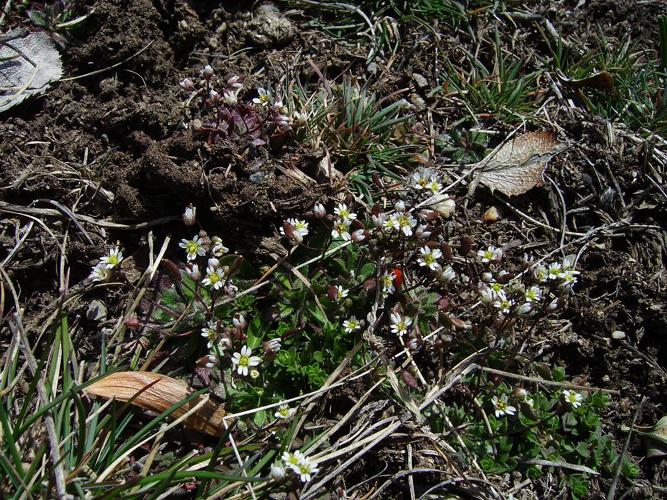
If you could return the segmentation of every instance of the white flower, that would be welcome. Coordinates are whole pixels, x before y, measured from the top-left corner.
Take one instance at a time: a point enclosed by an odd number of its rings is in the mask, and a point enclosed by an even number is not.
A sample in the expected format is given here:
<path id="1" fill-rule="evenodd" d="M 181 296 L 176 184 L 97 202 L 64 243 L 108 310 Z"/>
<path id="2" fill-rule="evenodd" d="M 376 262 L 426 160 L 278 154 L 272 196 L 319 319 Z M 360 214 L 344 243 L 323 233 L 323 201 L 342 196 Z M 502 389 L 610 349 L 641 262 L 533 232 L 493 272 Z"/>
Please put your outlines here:
<path id="1" fill-rule="evenodd" d="M 417 260 L 418 264 L 422 267 L 427 267 L 432 270 L 438 269 L 441 265 L 436 261 L 442 257 L 442 253 L 440 249 L 432 249 L 427 246 L 423 246 L 419 251 L 421 256 Z"/>
<path id="2" fill-rule="evenodd" d="M 319 470 L 317 467 L 317 463 L 308 458 L 309 457 L 304 457 L 297 466 L 299 467 L 294 469 L 299 476 L 301 481 L 305 483 L 311 480 L 312 476 L 314 476 Z"/>
<path id="3" fill-rule="evenodd" d="M 226 105 L 231 106 L 236 105 L 238 102 L 238 96 L 237 92 L 233 91 L 227 91 L 223 92 L 223 100 Z"/>
<path id="4" fill-rule="evenodd" d="M 401 336 L 407 333 L 409 328 L 412 324 L 412 319 L 404 317 L 397 313 L 391 313 L 390 317 L 391 323 L 390 328 L 393 333 L 399 336 Z"/>
<path id="5" fill-rule="evenodd" d="M 289 112 L 288 111 L 287 107 L 283 104 L 281 97 L 277 97 L 274 102 L 272 106 L 272 109 L 277 113 L 281 115 L 285 115 Z"/>
<path id="6" fill-rule="evenodd" d="M 284 468 L 279 462 L 275 462 L 277 463 L 272 464 L 270 470 L 270 475 L 272 478 L 277 480 L 282 479 L 285 477 L 286 472 Z"/>
<path id="7" fill-rule="evenodd" d="M 262 106 L 267 106 L 269 103 L 271 98 L 271 94 L 266 90 L 265 89 L 261 87 L 257 89 L 258 95 L 258 97 L 254 98 L 253 99 L 253 103 L 258 104 Z"/>
<path id="8" fill-rule="evenodd" d="M 546 282 L 549 278 L 549 273 L 548 269 L 544 266 L 539 266 L 534 272 L 534 277 L 540 282 Z"/>
<path id="9" fill-rule="evenodd" d="M 196 220 L 196 207 L 193 207 L 190 203 L 185 209 L 182 215 L 182 219 L 183 223 L 187 226 L 191 226 L 195 224 Z"/>
<path id="10" fill-rule="evenodd" d="M 577 281 L 576 273 L 577 275 L 580 272 L 572 270 L 568 270 L 561 273 L 562 284 L 561 285 L 566 288 L 571 288 Z"/>
<path id="11" fill-rule="evenodd" d="M 210 65 L 206 65 L 202 70 L 201 72 L 202 74 L 205 78 L 209 78 L 214 74 L 214 70 L 213 69 Z"/>
<path id="12" fill-rule="evenodd" d="M 348 296 L 349 290 L 345 289 L 340 285 L 336 285 L 335 288 L 335 301 L 340 302 Z"/>
<path id="13" fill-rule="evenodd" d="M 494 306 L 500 310 L 503 314 L 509 314 L 514 304 L 512 300 L 507 298 L 502 291 L 502 295 L 498 295 L 498 297 L 493 303 Z"/>
<path id="14" fill-rule="evenodd" d="M 309 234 L 308 223 L 302 220 L 297 219 L 293 218 L 288 218 L 286 222 L 290 224 L 294 227 L 294 230 L 302 236 L 305 236 Z M 283 227 L 280 227 L 279 231 L 282 236 L 285 236 L 285 232 Z"/>
<path id="15" fill-rule="evenodd" d="M 412 229 L 416 226 L 417 222 L 415 218 L 411 214 L 403 212 L 399 212 L 393 216 L 396 220 L 396 227 L 406 236 L 410 236 L 414 233 Z"/>
<path id="16" fill-rule="evenodd" d="M 440 182 L 437 177 L 432 177 L 429 181 L 426 187 L 434 194 L 438 193 L 442 188 L 442 184 Z"/>
<path id="17" fill-rule="evenodd" d="M 400 229 L 400 223 L 398 219 L 395 214 L 384 220 L 382 226 L 385 230 L 389 231 L 398 230 Z"/>
<path id="18" fill-rule="evenodd" d="M 292 118 L 294 125 L 299 126 L 304 126 L 307 124 L 308 120 L 308 114 L 295 111 L 292 115 Z"/>
<path id="19" fill-rule="evenodd" d="M 120 251 L 118 247 L 114 247 L 109 250 L 109 255 L 103 256 L 100 260 L 100 264 L 102 264 L 108 269 L 112 269 L 117 266 L 122 262 L 123 258 L 122 252 Z"/>
<path id="20" fill-rule="evenodd" d="M 353 316 L 349 318 L 351 319 L 345 320 L 343 322 L 343 326 L 346 333 L 352 333 L 360 328 L 361 326 L 360 322 Z"/>
<path id="21" fill-rule="evenodd" d="M 582 404 L 584 397 L 579 393 L 566 389 L 562 390 L 562 394 L 566 402 L 570 404 L 574 409 L 578 408 Z"/>
<path id="22" fill-rule="evenodd" d="M 220 264 L 220 262 L 217 258 L 213 257 L 212 257 L 207 260 L 207 268 L 218 268 Z"/>
<path id="23" fill-rule="evenodd" d="M 493 246 L 489 246 L 486 250 L 480 249 L 477 253 L 483 263 L 488 263 L 492 261 L 500 261 L 502 258 L 502 250 Z"/>
<path id="24" fill-rule="evenodd" d="M 207 347 L 210 349 L 214 344 L 218 336 L 217 327 L 217 322 L 213 320 L 210 320 L 207 326 L 203 328 L 201 332 L 201 336 L 208 339 Z"/>
<path id="25" fill-rule="evenodd" d="M 414 189 L 419 191 L 423 189 L 427 189 L 429 183 L 434 176 L 433 170 L 426 168 L 420 168 L 411 175 L 410 180 L 410 186 Z"/>
<path id="26" fill-rule="evenodd" d="M 285 451 L 282 456 L 282 461 L 286 466 L 295 471 L 297 471 L 297 467 L 302 461 L 305 457 L 301 452 L 297 450 L 298 451 L 292 452 Z"/>
<path id="27" fill-rule="evenodd" d="M 195 235 L 192 240 L 182 239 L 180 243 L 179 242 L 179 247 L 185 249 L 188 261 L 195 260 L 197 256 L 201 256 L 205 255 L 206 251 L 202 245 L 199 236 Z"/>
<path id="28" fill-rule="evenodd" d="M 548 268 L 548 279 L 555 280 L 561 278 L 562 274 L 562 267 L 560 263 L 557 262 L 551 263 Z"/>
<path id="29" fill-rule="evenodd" d="M 205 286 L 213 288 L 215 290 L 219 290 L 224 284 L 224 273 L 222 269 L 218 268 L 208 267 L 206 276 L 202 282 Z"/>
<path id="30" fill-rule="evenodd" d="M 349 223 L 356 219 L 357 214 L 350 211 L 345 203 L 340 203 L 334 208 L 334 212 L 340 219 Z"/>
<path id="31" fill-rule="evenodd" d="M 229 252 L 229 250 L 223 243 L 221 238 L 217 236 L 213 236 L 211 239 L 212 246 L 211 253 L 214 257 L 219 258 L 225 254 Z"/>
<path id="32" fill-rule="evenodd" d="M 456 277 L 456 273 L 455 272 L 451 266 L 447 266 L 446 268 L 436 270 L 437 274 L 437 279 L 442 282 L 448 282 L 452 280 Z"/>
<path id="33" fill-rule="evenodd" d="M 392 293 L 395 291 L 394 282 L 396 276 L 393 271 L 387 274 L 386 274 L 381 277 L 381 281 L 383 289 L 382 290 L 383 294 L 387 295 Z"/>
<path id="34" fill-rule="evenodd" d="M 526 302 L 536 302 L 540 300 L 542 296 L 542 292 L 540 288 L 536 286 L 532 286 L 526 290 L 524 295 Z"/>
<path id="35" fill-rule="evenodd" d="M 235 352 L 232 357 L 232 362 L 235 366 L 236 364 L 237 374 L 247 376 L 249 372 L 249 368 L 259 365 L 261 361 L 259 357 L 251 355 L 253 351 L 246 345 L 241 348 L 240 354 L 239 352 Z"/>
<path id="36" fill-rule="evenodd" d="M 374 227 L 378 229 L 384 227 L 387 217 L 385 213 L 382 212 L 377 215 L 373 215 L 371 216 Z"/>
<path id="37" fill-rule="evenodd" d="M 513 416 L 516 412 L 516 407 L 509 405 L 507 395 L 503 394 L 500 399 L 493 395 L 492 401 L 494 408 L 494 412 L 496 417 L 501 417 L 505 415 Z"/>
<path id="38" fill-rule="evenodd" d="M 275 417 L 279 419 L 288 419 L 296 413 L 296 408 L 291 408 L 286 404 L 282 404 L 274 414 Z"/>
<path id="39" fill-rule="evenodd" d="M 334 238 L 341 238 L 347 241 L 351 240 L 351 235 L 349 231 L 350 223 L 345 220 L 342 219 L 335 221 L 334 226 L 331 233 Z"/>
<path id="40" fill-rule="evenodd" d="M 216 101 L 219 100 L 220 96 L 220 95 L 216 90 L 212 89 L 209 92 L 209 97 L 212 101 Z"/>
<path id="41" fill-rule="evenodd" d="M 189 78 L 185 78 L 179 82 L 179 84 L 183 89 L 188 90 L 193 90 L 194 88 L 194 82 Z"/>
<path id="42" fill-rule="evenodd" d="M 111 276 L 111 270 L 101 263 L 92 268 L 91 274 L 89 276 L 93 281 L 102 282 L 108 281 Z"/>

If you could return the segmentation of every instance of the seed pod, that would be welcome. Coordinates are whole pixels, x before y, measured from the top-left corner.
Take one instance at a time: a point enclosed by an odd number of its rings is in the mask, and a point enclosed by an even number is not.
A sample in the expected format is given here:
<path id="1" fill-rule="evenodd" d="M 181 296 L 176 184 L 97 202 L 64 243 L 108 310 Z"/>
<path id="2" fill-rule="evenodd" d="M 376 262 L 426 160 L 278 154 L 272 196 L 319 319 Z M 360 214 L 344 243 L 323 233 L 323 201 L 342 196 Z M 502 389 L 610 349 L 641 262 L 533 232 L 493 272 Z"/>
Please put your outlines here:
<path id="1" fill-rule="evenodd" d="M 161 267 L 170 278 L 173 282 L 180 283 L 182 280 L 182 276 L 179 267 L 172 261 L 168 259 L 163 258 L 160 263 Z"/>
<path id="2" fill-rule="evenodd" d="M 229 274 L 233 274 L 239 270 L 244 260 L 243 256 L 237 256 L 230 266 L 229 269 Z"/>
<path id="3" fill-rule="evenodd" d="M 416 379 L 410 372 L 406 370 L 402 370 L 401 372 L 401 376 L 404 383 L 409 387 L 417 389 L 419 385 Z"/>
<path id="4" fill-rule="evenodd" d="M 464 236 L 461 238 L 461 242 L 459 252 L 463 257 L 465 257 L 469 254 L 472 249 L 473 244 L 473 240 L 468 236 Z"/>
<path id="5" fill-rule="evenodd" d="M 449 261 L 453 260 L 453 252 L 452 248 L 450 244 L 446 242 L 443 242 L 440 246 L 440 248 L 442 252 L 444 260 Z"/>

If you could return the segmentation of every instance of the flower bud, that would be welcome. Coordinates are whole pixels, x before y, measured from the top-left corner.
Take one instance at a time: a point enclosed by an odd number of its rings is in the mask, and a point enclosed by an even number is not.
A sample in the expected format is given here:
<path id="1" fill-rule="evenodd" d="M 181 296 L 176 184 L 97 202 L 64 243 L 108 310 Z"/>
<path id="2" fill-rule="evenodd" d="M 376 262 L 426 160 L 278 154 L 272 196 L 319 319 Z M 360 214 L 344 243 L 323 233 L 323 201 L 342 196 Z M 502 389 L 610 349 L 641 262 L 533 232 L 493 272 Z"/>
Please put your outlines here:
<path id="1" fill-rule="evenodd" d="M 214 72 L 213 68 L 210 65 L 206 65 L 202 70 L 202 76 L 207 79 L 209 79 L 213 76 Z"/>
<path id="2" fill-rule="evenodd" d="M 446 242 L 443 242 L 440 246 L 441 252 L 442 250 L 443 258 L 444 260 L 449 261 L 453 260 L 453 252 L 452 248 L 450 244 Z"/>
<path id="3" fill-rule="evenodd" d="M 213 257 L 212 257 L 208 259 L 207 267 L 214 268 L 212 269 L 217 269 L 220 263 L 220 262 L 217 258 Z"/>
<path id="4" fill-rule="evenodd" d="M 295 229 L 294 225 L 288 222 L 283 222 L 283 230 L 286 237 L 294 243 L 298 244 L 302 243 L 303 237 L 300 232 Z"/>
<path id="5" fill-rule="evenodd" d="M 197 264 L 193 264 L 191 268 L 186 268 L 186 271 L 189 277 L 194 281 L 199 281 L 201 278 L 201 273 Z"/>
<path id="6" fill-rule="evenodd" d="M 183 212 L 182 217 L 183 223 L 187 226 L 193 226 L 196 222 L 196 208 L 190 203 L 185 209 L 184 214 Z"/>
<path id="7" fill-rule="evenodd" d="M 313 212 L 316 218 L 324 218 L 327 214 L 325 207 L 319 202 L 314 205 Z"/>
<path id="8" fill-rule="evenodd" d="M 193 81 L 189 78 L 185 78 L 179 82 L 179 84 L 183 89 L 188 90 L 193 90 L 195 86 Z"/>
<path id="9" fill-rule="evenodd" d="M 469 254 L 472 249 L 472 245 L 473 243 L 472 239 L 468 236 L 463 236 L 461 239 L 461 243 L 459 253 L 464 257 L 465 257 Z"/>
<path id="10" fill-rule="evenodd" d="M 236 313 L 232 319 L 233 326 L 240 329 L 244 329 L 247 325 L 247 323 L 243 315 L 239 313 Z"/>
<path id="11" fill-rule="evenodd" d="M 493 281 L 493 275 L 491 272 L 487 271 L 486 271 L 481 274 L 481 280 L 486 283 L 489 283 Z"/>
<path id="12" fill-rule="evenodd" d="M 351 237 L 353 241 L 358 243 L 366 239 L 366 233 L 364 229 L 360 229 L 353 232 L 352 231 Z"/>
<path id="13" fill-rule="evenodd" d="M 163 258 L 160 263 L 160 267 L 164 270 L 171 280 L 179 284 L 182 280 L 182 276 L 179 267 L 172 261 L 168 259 Z"/>

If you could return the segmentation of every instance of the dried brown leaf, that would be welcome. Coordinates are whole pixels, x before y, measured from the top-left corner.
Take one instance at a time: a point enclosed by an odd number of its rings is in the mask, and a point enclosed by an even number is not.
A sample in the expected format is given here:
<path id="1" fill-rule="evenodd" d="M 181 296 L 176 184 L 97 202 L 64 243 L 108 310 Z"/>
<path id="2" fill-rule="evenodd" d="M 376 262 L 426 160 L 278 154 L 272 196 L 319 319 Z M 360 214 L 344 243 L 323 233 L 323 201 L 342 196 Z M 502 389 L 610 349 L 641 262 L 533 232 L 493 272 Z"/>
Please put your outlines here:
<path id="1" fill-rule="evenodd" d="M 486 164 L 480 175 L 480 182 L 490 188 L 492 192 L 497 190 L 508 196 L 513 196 L 522 194 L 534 187 L 542 185 L 542 175 L 547 162 L 554 156 L 565 149 L 565 144 L 559 142 L 554 133 L 547 131 L 537 131 L 524 134 L 508 142 L 501 147 Z"/>
<path id="2" fill-rule="evenodd" d="M 85 390 L 88 394 L 125 402 L 132 400 L 132 404 L 157 413 L 161 413 L 182 401 L 195 391 L 184 382 L 161 374 L 150 372 L 116 372 L 88 386 Z M 185 426 L 210 435 L 220 436 L 224 431 L 223 417 L 227 414 L 220 405 L 207 401 L 203 406 L 184 420 Z M 200 396 L 181 406 L 171 413 L 170 417 L 174 419 L 181 417 L 203 400 L 204 396 Z"/>

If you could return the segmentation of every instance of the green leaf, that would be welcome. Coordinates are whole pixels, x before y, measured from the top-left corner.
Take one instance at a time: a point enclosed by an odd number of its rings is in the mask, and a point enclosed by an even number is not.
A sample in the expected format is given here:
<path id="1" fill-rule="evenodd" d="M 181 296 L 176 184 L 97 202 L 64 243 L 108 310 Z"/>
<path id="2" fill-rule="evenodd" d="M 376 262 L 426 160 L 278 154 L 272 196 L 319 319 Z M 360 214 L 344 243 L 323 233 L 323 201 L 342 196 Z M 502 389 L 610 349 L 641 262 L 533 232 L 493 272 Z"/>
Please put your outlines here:
<path id="1" fill-rule="evenodd" d="M 247 338 L 246 343 L 251 349 L 255 349 L 260 346 L 263 340 L 265 333 L 262 321 L 259 315 L 253 319 L 248 327 L 247 332 Z"/>

